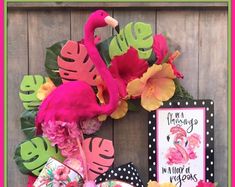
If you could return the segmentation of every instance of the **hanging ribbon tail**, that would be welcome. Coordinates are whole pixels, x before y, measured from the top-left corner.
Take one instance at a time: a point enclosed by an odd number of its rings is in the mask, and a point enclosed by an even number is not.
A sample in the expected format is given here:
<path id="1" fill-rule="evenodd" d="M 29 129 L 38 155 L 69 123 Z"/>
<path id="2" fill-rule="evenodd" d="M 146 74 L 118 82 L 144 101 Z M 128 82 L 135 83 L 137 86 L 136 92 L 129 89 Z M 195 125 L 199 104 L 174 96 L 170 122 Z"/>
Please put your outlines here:
<path id="1" fill-rule="evenodd" d="M 144 187 L 143 183 L 136 168 L 132 162 L 125 164 L 120 166 L 113 169 L 110 169 L 106 172 L 102 174 L 96 178 L 96 186 L 99 187 L 103 187 L 108 185 L 106 184 L 112 184 L 119 185 L 125 187 Z"/>
<path id="2" fill-rule="evenodd" d="M 28 180 L 27 187 L 33 187 L 33 185 L 37 178 L 38 177 L 34 176 L 29 175 L 28 178 Z"/>

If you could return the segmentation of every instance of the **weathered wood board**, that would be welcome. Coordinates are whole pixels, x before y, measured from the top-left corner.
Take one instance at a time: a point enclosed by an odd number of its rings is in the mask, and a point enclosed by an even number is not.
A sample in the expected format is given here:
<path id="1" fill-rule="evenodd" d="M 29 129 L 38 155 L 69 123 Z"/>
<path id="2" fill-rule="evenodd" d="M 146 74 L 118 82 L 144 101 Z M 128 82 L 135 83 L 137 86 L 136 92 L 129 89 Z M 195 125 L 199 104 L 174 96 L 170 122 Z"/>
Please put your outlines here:
<path id="1" fill-rule="evenodd" d="M 227 78 L 227 12 L 226 8 L 218 8 L 213 9 L 213 7 L 200 9 L 194 8 L 166 8 L 162 7 L 154 8 L 154 3 L 151 8 L 144 7 L 145 9 L 137 8 L 136 10 L 128 8 L 116 9 L 114 5 L 106 9 L 111 15 L 118 19 L 121 26 L 129 22 L 138 20 L 150 23 L 155 32 L 167 32 L 168 36 L 180 45 L 182 54 L 180 58 L 176 60 L 176 66 L 184 73 L 185 77 L 182 82 L 186 89 L 196 98 L 214 99 L 215 103 L 215 180 L 220 184 L 225 187 L 227 186 Z M 17 144 L 25 138 L 20 130 L 19 118 L 23 108 L 18 97 L 18 91 L 20 82 L 24 74 L 41 74 L 45 75 L 44 67 L 45 53 L 45 49 L 54 43 L 58 41 L 66 39 L 79 40 L 83 38 L 83 25 L 92 9 L 78 9 L 74 8 L 60 9 L 48 8 L 31 10 L 22 8 L 18 10 L 16 4 L 13 9 L 9 8 L 8 13 L 8 187 L 21 187 L 26 186 L 27 178 L 18 171 L 12 158 Z M 146 184 L 148 179 L 147 156 L 148 152 L 147 133 L 147 112 L 142 110 L 138 113 L 129 113 L 124 119 L 116 121 L 108 120 L 97 134 L 103 137 L 113 139 L 116 151 L 116 156 L 115 165 L 123 164 L 130 161 L 134 162 L 140 171 L 141 176 Z M 109 28 L 96 32 L 103 39 L 112 35 L 114 31 Z"/>

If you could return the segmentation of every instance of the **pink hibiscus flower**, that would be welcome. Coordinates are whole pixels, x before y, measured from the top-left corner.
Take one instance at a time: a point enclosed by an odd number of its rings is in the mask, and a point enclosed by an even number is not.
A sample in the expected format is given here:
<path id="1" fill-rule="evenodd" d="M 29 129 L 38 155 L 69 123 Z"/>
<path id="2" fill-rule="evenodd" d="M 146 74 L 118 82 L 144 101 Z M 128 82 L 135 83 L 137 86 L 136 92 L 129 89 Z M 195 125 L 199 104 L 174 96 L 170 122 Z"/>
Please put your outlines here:
<path id="1" fill-rule="evenodd" d="M 173 70 L 176 77 L 178 78 L 182 78 L 184 77 L 183 74 L 178 71 L 176 67 L 173 63 L 178 56 L 180 55 L 180 53 L 179 51 L 175 51 L 175 52 L 171 54 L 171 53 L 168 46 L 167 40 L 162 34 L 158 34 L 154 36 L 154 39 L 153 50 L 157 58 L 156 64 L 161 64 L 166 62 L 166 63 L 170 64 Z"/>
<path id="2" fill-rule="evenodd" d="M 68 178 L 68 174 L 70 173 L 70 169 L 67 167 L 60 165 L 62 166 L 58 166 L 56 170 L 53 171 L 54 179 L 58 181 L 66 181 Z"/>
<path id="3" fill-rule="evenodd" d="M 155 54 L 157 58 L 156 64 L 161 64 L 166 56 L 168 55 L 169 50 L 166 38 L 161 34 L 158 34 L 154 36 L 154 40 L 153 49 Z"/>
<path id="4" fill-rule="evenodd" d="M 119 86 L 119 91 L 121 98 L 125 98 L 127 94 L 126 89 L 128 82 L 140 77 L 146 71 L 148 67 L 148 62 L 142 59 L 139 59 L 137 50 L 131 47 L 126 53 L 120 56 L 117 56 L 112 59 L 111 64 L 109 68 L 109 70 L 114 78 L 117 80 L 118 88 Z"/>

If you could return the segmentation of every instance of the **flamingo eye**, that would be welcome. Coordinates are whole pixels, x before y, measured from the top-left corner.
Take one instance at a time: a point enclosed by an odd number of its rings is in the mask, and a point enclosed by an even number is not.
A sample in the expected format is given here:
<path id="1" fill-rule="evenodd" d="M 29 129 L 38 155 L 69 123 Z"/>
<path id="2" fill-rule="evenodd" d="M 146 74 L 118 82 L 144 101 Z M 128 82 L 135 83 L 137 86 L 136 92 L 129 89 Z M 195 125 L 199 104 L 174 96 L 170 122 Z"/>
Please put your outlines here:
<path id="1" fill-rule="evenodd" d="M 104 14 L 102 11 L 100 15 L 103 16 Z"/>

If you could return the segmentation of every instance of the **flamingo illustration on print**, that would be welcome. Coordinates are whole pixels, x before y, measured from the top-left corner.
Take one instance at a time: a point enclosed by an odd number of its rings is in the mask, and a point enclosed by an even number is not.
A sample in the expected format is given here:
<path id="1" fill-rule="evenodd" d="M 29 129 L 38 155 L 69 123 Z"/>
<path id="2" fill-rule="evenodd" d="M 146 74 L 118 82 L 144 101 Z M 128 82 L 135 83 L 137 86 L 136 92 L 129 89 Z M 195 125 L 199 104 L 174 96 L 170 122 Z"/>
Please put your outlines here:
<path id="1" fill-rule="evenodd" d="M 171 135 L 174 135 L 174 137 L 173 141 L 174 147 L 170 147 L 167 152 L 166 155 L 167 160 L 167 164 L 171 165 L 176 164 L 186 164 L 190 159 L 194 159 L 197 158 L 195 151 L 195 149 L 199 147 L 201 142 L 200 140 L 200 136 L 198 134 L 194 133 L 187 137 L 187 134 L 183 128 L 179 127 L 175 126 L 177 127 L 172 127 L 170 130 Z M 168 134 L 167 139 L 169 142 L 170 136 Z"/>

